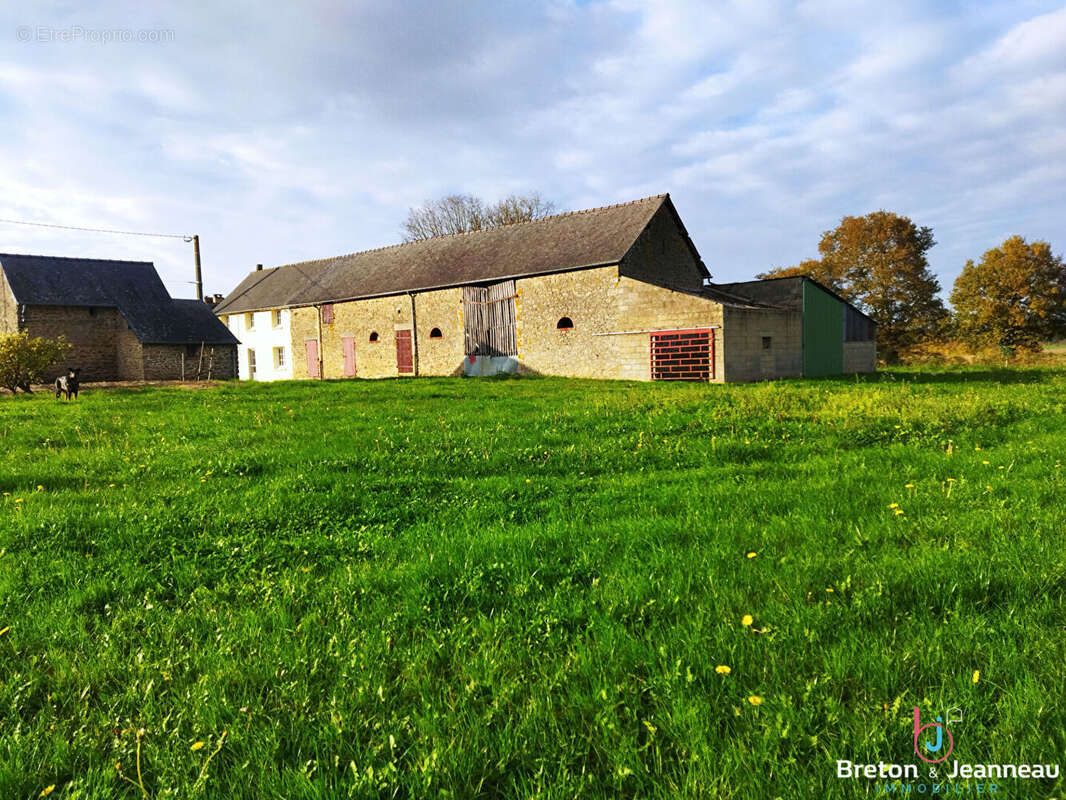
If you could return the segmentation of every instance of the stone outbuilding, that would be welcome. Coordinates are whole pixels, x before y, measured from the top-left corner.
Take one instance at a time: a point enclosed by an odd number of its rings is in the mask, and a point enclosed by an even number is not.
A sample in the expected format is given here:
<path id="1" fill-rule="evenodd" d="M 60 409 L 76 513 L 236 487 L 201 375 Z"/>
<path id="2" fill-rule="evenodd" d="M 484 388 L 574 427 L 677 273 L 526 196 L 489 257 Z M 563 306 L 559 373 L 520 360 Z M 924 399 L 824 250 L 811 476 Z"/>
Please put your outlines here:
<path id="1" fill-rule="evenodd" d="M 209 306 L 200 300 L 171 299 L 152 263 L 30 255 L 0 254 L 0 332 L 26 331 L 32 336 L 53 339 L 63 334 L 72 347 L 66 364 L 56 365 L 52 378 L 68 366 L 80 367 L 82 381 L 141 380 L 223 379 L 236 377 L 237 339 L 216 317 Z"/>
<path id="2" fill-rule="evenodd" d="M 530 222 L 425 240 L 331 258 L 253 271 L 214 309 L 241 343 L 238 372 L 242 379 L 389 377 L 427 375 L 485 375 L 499 372 L 642 380 L 746 381 L 874 370 L 876 328 L 867 316 L 809 278 L 716 285 L 667 194 L 613 206 L 562 214 Z"/>

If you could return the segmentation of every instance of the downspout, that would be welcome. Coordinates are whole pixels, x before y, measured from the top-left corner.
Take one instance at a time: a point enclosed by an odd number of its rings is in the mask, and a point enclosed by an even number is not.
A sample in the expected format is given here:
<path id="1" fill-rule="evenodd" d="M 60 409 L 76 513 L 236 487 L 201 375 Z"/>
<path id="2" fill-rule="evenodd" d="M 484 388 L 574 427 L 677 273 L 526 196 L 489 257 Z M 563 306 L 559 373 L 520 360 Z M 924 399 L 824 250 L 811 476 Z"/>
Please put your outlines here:
<path id="1" fill-rule="evenodd" d="M 419 355 L 417 333 L 417 326 L 415 300 L 415 296 L 414 292 L 409 292 L 411 308 L 412 326 L 412 350 L 413 372 L 414 377 L 419 377 Z"/>
<path id="2" fill-rule="evenodd" d="M 323 356 L 324 352 L 322 320 L 322 310 L 320 305 L 315 307 L 316 311 L 317 325 L 318 349 L 318 356 L 319 380 L 324 380 L 324 360 Z"/>

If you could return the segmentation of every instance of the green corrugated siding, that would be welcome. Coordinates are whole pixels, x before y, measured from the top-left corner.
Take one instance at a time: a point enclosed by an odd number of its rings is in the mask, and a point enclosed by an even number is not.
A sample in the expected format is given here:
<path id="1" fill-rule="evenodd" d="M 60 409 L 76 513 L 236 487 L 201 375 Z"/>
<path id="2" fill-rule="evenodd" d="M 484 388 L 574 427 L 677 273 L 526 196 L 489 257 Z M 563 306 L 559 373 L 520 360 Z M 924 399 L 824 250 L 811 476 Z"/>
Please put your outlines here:
<path id="1" fill-rule="evenodd" d="M 843 370 L 843 347 L 844 303 L 808 281 L 803 281 L 803 375 L 812 377 L 841 374 Z"/>

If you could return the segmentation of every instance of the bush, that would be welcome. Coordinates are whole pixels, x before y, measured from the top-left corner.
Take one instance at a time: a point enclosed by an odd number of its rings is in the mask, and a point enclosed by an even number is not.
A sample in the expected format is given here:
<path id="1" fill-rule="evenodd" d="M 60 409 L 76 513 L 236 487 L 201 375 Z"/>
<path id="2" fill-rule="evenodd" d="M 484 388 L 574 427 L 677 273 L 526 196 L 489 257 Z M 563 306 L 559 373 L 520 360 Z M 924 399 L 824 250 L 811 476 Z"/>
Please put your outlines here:
<path id="1" fill-rule="evenodd" d="M 30 393 L 30 384 L 43 382 L 45 372 L 51 367 L 62 361 L 68 354 L 70 346 L 62 335 L 55 340 L 40 338 L 31 338 L 26 331 L 12 334 L 0 334 L 0 386 L 14 393 L 19 389 Z"/>

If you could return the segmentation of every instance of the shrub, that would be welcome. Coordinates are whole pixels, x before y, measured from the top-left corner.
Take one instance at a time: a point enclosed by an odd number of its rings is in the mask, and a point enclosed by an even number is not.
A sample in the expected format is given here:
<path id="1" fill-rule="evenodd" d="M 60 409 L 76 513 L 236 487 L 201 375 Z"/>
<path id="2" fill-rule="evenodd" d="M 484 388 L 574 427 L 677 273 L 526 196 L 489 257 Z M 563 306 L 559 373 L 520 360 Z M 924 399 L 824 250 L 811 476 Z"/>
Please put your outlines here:
<path id="1" fill-rule="evenodd" d="M 29 393 L 31 383 L 40 383 L 48 369 L 63 360 L 70 350 L 70 346 L 62 335 L 55 340 L 51 340 L 38 337 L 32 339 L 26 331 L 12 334 L 0 334 L 0 386 L 14 393 L 19 389 Z"/>

